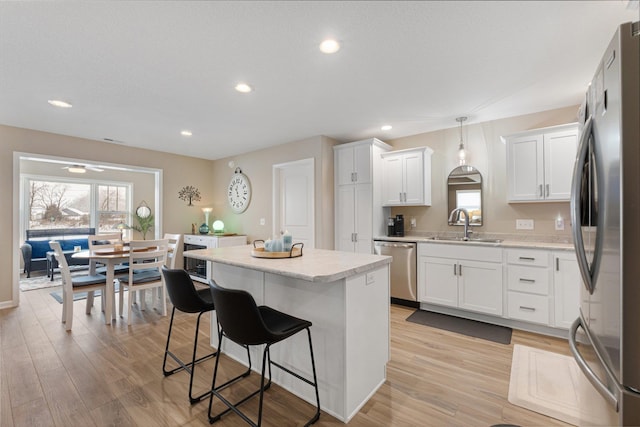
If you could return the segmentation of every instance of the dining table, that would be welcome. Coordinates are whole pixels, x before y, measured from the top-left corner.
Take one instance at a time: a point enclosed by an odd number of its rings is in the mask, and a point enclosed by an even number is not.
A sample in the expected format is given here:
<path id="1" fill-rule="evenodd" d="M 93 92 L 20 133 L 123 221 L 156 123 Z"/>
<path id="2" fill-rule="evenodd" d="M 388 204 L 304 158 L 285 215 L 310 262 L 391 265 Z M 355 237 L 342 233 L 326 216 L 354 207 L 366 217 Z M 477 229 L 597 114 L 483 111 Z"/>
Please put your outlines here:
<path id="1" fill-rule="evenodd" d="M 114 280 L 115 278 L 115 266 L 124 261 L 129 259 L 129 246 L 113 247 L 101 249 L 89 250 L 84 250 L 74 253 L 71 257 L 81 259 L 89 259 L 89 274 L 96 275 L 96 263 L 98 262 L 105 265 L 106 269 L 106 290 L 103 299 L 103 303 L 105 315 L 105 323 L 110 325 L 112 320 L 116 320 Z"/>

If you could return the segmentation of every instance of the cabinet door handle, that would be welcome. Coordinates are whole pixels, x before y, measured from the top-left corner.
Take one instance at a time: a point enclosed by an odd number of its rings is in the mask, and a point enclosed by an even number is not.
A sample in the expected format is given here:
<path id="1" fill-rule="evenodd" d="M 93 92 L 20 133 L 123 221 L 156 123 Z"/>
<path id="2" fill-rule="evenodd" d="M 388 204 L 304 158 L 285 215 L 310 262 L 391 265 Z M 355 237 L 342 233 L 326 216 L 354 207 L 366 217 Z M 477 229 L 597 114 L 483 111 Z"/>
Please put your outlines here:
<path id="1" fill-rule="evenodd" d="M 556 271 L 559 271 L 559 259 L 557 256 L 555 260 L 556 262 Z"/>
<path id="2" fill-rule="evenodd" d="M 536 311 L 536 309 L 532 307 L 524 306 L 519 306 L 520 309 L 523 310 L 534 312 Z"/>
<path id="3" fill-rule="evenodd" d="M 550 192 L 550 185 L 548 184 L 546 184 L 546 197 L 548 197 Z"/>
<path id="4" fill-rule="evenodd" d="M 532 279 L 520 278 L 519 279 L 520 282 L 531 283 L 535 283 L 535 280 Z"/>
<path id="5" fill-rule="evenodd" d="M 404 194 L 404 201 L 406 204 L 407 200 L 407 197 L 406 192 L 402 193 Z"/>
<path id="6" fill-rule="evenodd" d="M 463 265 L 459 264 L 458 265 L 459 276 L 462 276 L 462 266 Z"/>
<path id="7" fill-rule="evenodd" d="M 353 173 L 354 177 L 353 181 L 356 182 L 358 181 L 358 176 L 357 172 L 355 172 Z"/>
<path id="8" fill-rule="evenodd" d="M 454 275 L 457 275 L 457 264 L 454 264 L 453 267 L 453 271 Z"/>
<path id="9" fill-rule="evenodd" d="M 539 186 L 539 197 L 542 198 L 543 196 L 543 186 L 541 183 Z"/>
<path id="10" fill-rule="evenodd" d="M 530 261 L 535 261 L 535 258 L 533 257 L 521 257 L 523 256 L 519 257 L 519 260 Z"/>

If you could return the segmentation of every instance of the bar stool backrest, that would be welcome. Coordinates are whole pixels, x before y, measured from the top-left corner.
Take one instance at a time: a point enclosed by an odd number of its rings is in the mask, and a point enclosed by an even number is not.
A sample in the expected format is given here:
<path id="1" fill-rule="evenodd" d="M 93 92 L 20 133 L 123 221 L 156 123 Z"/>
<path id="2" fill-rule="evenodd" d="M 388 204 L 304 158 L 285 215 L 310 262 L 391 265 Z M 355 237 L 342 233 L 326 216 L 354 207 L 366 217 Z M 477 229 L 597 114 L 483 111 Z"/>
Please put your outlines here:
<path id="1" fill-rule="evenodd" d="M 267 328 L 264 322 L 253 297 L 247 292 L 243 290 L 239 290 L 227 289 L 219 286 L 214 280 L 210 280 L 210 287 L 218 321 L 226 337 L 241 345 L 258 345 L 267 343 L 273 340 L 273 335 Z"/>
<path id="2" fill-rule="evenodd" d="M 198 313 L 206 309 L 209 304 L 198 295 L 193 282 L 188 273 L 182 269 L 170 269 L 163 265 L 162 270 L 165 280 L 165 285 L 170 299 L 173 305 L 177 310 L 188 313 Z"/>

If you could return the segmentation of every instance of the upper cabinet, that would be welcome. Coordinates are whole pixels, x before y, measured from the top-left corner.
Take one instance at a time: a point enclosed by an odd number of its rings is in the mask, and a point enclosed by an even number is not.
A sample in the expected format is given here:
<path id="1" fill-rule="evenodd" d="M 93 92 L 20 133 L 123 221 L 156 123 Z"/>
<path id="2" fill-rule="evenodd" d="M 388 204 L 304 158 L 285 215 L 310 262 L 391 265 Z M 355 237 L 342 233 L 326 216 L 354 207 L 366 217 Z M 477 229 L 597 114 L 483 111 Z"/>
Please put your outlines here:
<path id="1" fill-rule="evenodd" d="M 507 162 L 508 202 L 545 202 L 569 201 L 573 168 L 577 151 L 578 137 L 578 123 L 564 125 L 527 131 L 505 137 L 507 156 Z"/>
<path id="2" fill-rule="evenodd" d="M 372 160 L 371 156 L 372 148 L 376 143 L 373 141 L 383 142 L 373 139 L 370 143 L 354 144 L 343 144 L 335 148 L 336 156 L 335 161 L 337 184 L 340 185 L 358 183 L 370 183 L 372 180 Z"/>
<path id="3" fill-rule="evenodd" d="M 382 153 L 382 184 L 383 206 L 431 206 L 431 156 L 433 152 L 428 146 L 418 148 Z"/>

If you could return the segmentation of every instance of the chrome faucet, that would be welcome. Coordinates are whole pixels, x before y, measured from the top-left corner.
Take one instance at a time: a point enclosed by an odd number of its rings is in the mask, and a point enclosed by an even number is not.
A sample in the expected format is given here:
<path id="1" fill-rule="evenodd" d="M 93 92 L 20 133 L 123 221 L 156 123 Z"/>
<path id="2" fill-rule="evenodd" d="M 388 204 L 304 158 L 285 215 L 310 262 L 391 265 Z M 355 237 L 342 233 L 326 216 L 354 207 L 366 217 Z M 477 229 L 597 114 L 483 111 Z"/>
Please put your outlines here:
<path id="1" fill-rule="evenodd" d="M 469 214 L 467 210 L 463 208 L 456 208 L 451 211 L 449 218 L 449 223 L 453 223 L 457 213 L 459 218 L 460 213 L 463 213 L 465 218 L 464 225 L 464 233 L 463 240 L 468 241 L 470 232 L 469 227 Z"/>

